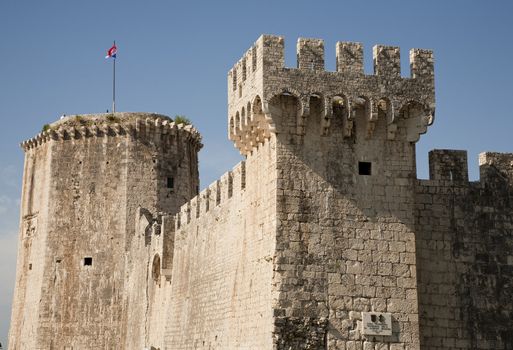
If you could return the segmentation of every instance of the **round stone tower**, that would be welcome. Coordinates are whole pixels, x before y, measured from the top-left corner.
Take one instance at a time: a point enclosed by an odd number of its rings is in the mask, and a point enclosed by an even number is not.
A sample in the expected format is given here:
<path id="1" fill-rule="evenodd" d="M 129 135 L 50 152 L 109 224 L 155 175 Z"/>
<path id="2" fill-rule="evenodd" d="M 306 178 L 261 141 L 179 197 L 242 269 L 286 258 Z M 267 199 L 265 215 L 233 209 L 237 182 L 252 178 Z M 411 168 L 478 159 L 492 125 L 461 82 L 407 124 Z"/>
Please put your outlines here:
<path id="1" fill-rule="evenodd" d="M 46 127 L 42 133 L 22 144 L 25 156 L 15 298 L 13 302 L 9 349 L 78 349 L 85 348 L 114 349 L 119 347 L 125 334 L 129 308 L 127 276 L 135 263 L 129 254 L 136 234 L 135 225 L 140 207 L 152 213 L 176 213 L 181 206 L 197 194 L 199 185 L 197 153 L 202 146 L 200 134 L 191 126 L 177 125 L 167 116 L 145 113 L 117 113 L 108 114 L 68 116 Z"/>

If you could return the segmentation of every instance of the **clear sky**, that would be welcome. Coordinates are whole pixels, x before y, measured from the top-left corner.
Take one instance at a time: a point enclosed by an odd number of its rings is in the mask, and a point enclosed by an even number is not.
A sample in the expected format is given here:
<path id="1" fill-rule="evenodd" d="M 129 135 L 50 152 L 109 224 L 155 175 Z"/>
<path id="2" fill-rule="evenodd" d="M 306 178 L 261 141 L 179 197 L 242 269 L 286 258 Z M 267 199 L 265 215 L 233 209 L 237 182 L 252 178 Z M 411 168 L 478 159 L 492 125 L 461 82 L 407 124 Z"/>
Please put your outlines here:
<path id="1" fill-rule="evenodd" d="M 60 115 L 105 112 L 111 105 L 111 64 L 103 59 L 114 39 L 118 45 L 117 78 L 117 110 L 156 112 L 173 116 L 177 114 L 187 115 L 202 134 L 205 146 L 200 155 L 201 187 L 205 187 L 238 162 L 240 157 L 226 137 L 226 74 L 231 67 L 262 33 L 284 35 L 286 43 L 286 64 L 295 67 L 295 43 L 299 36 L 325 39 L 327 70 L 335 70 L 335 41 L 358 41 L 364 44 L 366 73 L 372 73 L 372 46 L 376 44 L 401 46 L 403 75 L 409 75 L 408 50 L 413 47 L 434 49 L 435 55 L 437 112 L 435 123 L 417 145 L 418 177 L 427 178 L 427 152 L 435 147 L 469 150 L 470 177 L 478 180 L 477 154 L 482 151 L 512 151 L 513 113 L 510 108 L 513 100 L 513 1 L 474 1 L 470 0 L 416 1 L 342 1 L 263 0 L 259 1 L 145 1 L 1 0 L 0 5 L 0 111 L 2 136 L 0 143 L 0 341 L 5 349 L 14 279 L 23 155 L 18 143 L 40 132 L 42 125 L 58 119 Z"/>

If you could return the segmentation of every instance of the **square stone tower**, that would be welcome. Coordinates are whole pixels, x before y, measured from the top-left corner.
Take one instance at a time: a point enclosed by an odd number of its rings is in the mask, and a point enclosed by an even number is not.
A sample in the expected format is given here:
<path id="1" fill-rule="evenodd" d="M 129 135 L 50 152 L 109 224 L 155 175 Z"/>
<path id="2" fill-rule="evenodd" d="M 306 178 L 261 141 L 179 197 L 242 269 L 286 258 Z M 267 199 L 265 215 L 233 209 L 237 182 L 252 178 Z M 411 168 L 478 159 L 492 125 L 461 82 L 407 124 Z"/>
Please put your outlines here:
<path id="1" fill-rule="evenodd" d="M 400 77 L 399 48 L 380 46 L 374 48 L 375 74 L 364 75 L 362 45 L 357 43 L 337 43 L 337 72 L 324 71 L 324 42 L 314 39 L 298 39 L 298 68 L 284 68 L 284 41 L 282 37 L 263 35 L 228 74 L 228 136 L 247 159 L 183 207 L 177 220 L 171 290 L 172 302 L 166 327 L 165 345 L 170 348 L 339 349 L 418 349 L 420 340 L 415 248 L 415 143 L 433 120 L 434 110 L 433 54 L 429 51 L 413 49 L 410 54 L 411 78 Z"/>
<path id="2" fill-rule="evenodd" d="M 411 77 L 401 77 L 399 47 L 379 46 L 373 47 L 374 75 L 364 75 L 362 45 L 358 43 L 337 42 L 337 72 L 327 72 L 324 67 L 324 42 L 316 39 L 299 39 L 297 43 L 297 68 L 284 68 L 284 39 L 276 36 L 262 36 L 229 73 L 229 136 L 244 155 L 254 151 L 261 139 L 275 134 L 277 166 L 277 206 L 275 287 L 278 292 L 273 304 L 275 341 L 279 348 L 299 348 L 306 343 L 312 348 L 355 349 L 377 345 L 411 349 L 419 347 L 419 335 L 414 226 L 415 164 L 415 143 L 433 121 L 435 107 L 433 59 L 432 51 L 415 49 L 410 51 Z M 365 320 L 366 312 L 373 312 L 372 317 L 390 317 L 388 327 Z"/>

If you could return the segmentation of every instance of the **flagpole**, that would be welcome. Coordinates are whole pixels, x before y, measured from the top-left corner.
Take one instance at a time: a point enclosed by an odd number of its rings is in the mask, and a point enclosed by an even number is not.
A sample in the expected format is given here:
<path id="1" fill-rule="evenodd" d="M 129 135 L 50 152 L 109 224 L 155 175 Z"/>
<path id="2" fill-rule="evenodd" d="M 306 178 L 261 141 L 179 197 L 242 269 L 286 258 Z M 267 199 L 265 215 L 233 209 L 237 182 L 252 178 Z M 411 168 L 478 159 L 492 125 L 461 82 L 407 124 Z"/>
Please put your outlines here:
<path id="1" fill-rule="evenodd" d="M 112 112 L 115 113 L 115 86 L 116 68 L 116 57 L 114 57 L 113 60 L 113 97 L 112 108 Z M 114 40 L 114 46 L 116 45 Z"/>

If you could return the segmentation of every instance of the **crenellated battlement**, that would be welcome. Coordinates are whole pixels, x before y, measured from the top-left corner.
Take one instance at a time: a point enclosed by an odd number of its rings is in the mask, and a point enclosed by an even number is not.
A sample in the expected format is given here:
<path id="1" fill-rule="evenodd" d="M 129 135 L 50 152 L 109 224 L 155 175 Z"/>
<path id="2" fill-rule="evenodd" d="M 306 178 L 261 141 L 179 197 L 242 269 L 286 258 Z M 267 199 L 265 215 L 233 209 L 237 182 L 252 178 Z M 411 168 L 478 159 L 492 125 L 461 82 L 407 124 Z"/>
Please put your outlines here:
<path id="1" fill-rule="evenodd" d="M 262 35 L 230 70 L 228 74 L 232 79 L 232 90 L 238 89 L 239 85 L 252 77 L 255 72 L 263 70 L 269 71 L 283 68 L 294 69 L 290 67 L 285 67 L 285 41 L 283 36 Z M 325 60 L 324 39 L 299 38 L 296 45 L 297 61 L 297 69 L 311 71 L 325 71 Z M 347 42 L 337 41 L 336 46 L 336 72 L 345 74 L 352 73 L 364 75 L 363 65 L 364 61 L 363 46 L 360 42 Z M 373 49 L 374 75 L 379 75 L 391 77 L 401 77 L 400 58 L 400 48 L 395 46 L 375 45 Z M 434 78 L 434 58 L 431 50 L 413 48 L 409 51 L 410 73 L 410 78 Z"/>
<path id="2" fill-rule="evenodd" d="M 49 125 L 46 130 L 40 133 L 34 137 L 21 143 L 20 146 L 26 151 L 50 141 L 63 141 L 75 139 L 81 139 L 93 137 L 104 137 L 131 136 L 135 138 L 159 141 L 172 140 L 176 136 L 180 136 L 182 140 L 192 143 L 199 150 L 202 146 L 200 133 L 191 125 L 177 124 L 173 122 L 171 118 L 163 115 L 150 113 L 113 113 L 109 114 L 72 115 L 65 117 Z"/>
<path id="3" fill-rule="evenodd" d="M 467 186 L 471 183 L 475 183 L 479 186 L 484 187 L 499 180 L 509 183 L 513 183 L 513 153 L 507 153 L 485 152 L 479 154 L 480 178 L 478 182 L 469 182 L 468 169 L 467 151 L 461 150 L 436 149 L 429 152 L 429 180 L 419 180 L 421 184 L 434 187 L 443 186 Z"/>
<path id="4" fill-rule="evenodd" d="M 373 50 L 374 74 L 368 75 L 364 74 L 363 47 L 361 43 L 349 42 L 336 42 L 336 72 L 325 71 L 324 40 L 299 38 L 296 45 L 297 56 L 297 68 L 285 68 L 284 45 L 284 38 L 280 36 L 262 35 L 228 73 L 228 135 L 242 154 L 247 154 L 272 133 L 286 132 L 279 126 L 285 124 L 273 114 L 270 107 L 274 99 L 282 95 L 291 95 L 297 100 L 298 108 L 296 124 L 296 135 L 303 136 L 305 131 L 304 123 L 310 114 L 311 97 L 320 98 L 322 102 L 322 136 L 329 136 L 331 120 L 341 100 L 345 103 L 346 137 L 351 137 L 352 123 L 357 109 L 365 108 L 365 115 L 368 122 L 368 134 L 372 135 L 373 125 L 378 115 L 378 107 L 385 101 L 389 104 L 383 108 L 387 122 L 390 126 L 389 139 L 395 139 L 396 122 L 398 118 L 407 118 L 408 130 L 406 141 L 415 143 L 434 120 L 435 105 L 434 84 L 434 62 L 432 50 L 410 49 L 410 77 L 401 77 L 400 48 L 392 46 L 376 45 Z M 410 113 L 412 109 L 416 110 L 414 116 Z"/>
<path id="5" fill-rule="evenodd" d="M 188 202 L 181 206 L 180 210 L 176 216 L 176 226 L 178 229 L 183 225 L 188 224 L 211 211 L 216 207 L 228 202 L 233 198 L 238 198 L 243 195 L 246 187 L 246 166 L 244 160 L 235 166 L 232 170 L 225 173 L 217 180 L 211 184 Z"/>
<path id="6" fill-rule="evenodd" d="M 493 187 L 500 183 L 508 185 L 512 188 L 513 182 L 513 153 L 484 152 L 479 154 L 480 177 L 482 182 L 489 185 L 493 183 Z"/>
<path id="7" fill-rule="evenodd" d="M 325 67 L 324 54 L 324 41 L 320 39 L 299 38 L 297 42 L 296 50 L 297 54 L 297 68 L 299 69 L 317 71 L 323 71 Z"/>
<path id="8" fill-rule="evenodd" d="M 452 181 L 456 183 L 464 183 L 468 182 L 468 170 L 467 151 L 459 150 L 433 150 L 429 152 L 429 176 L 431 180 L 435 180 Z"/>
<path id="9" fill-rule="evenodd" d="M 351 74 L 362 75 L 364 74 L 363 55 L 363 46 L 361 43 L 353 42 L 337 42 L 336 47 L 336 71 L 345 74 Z"/>

